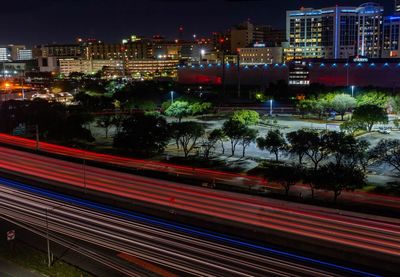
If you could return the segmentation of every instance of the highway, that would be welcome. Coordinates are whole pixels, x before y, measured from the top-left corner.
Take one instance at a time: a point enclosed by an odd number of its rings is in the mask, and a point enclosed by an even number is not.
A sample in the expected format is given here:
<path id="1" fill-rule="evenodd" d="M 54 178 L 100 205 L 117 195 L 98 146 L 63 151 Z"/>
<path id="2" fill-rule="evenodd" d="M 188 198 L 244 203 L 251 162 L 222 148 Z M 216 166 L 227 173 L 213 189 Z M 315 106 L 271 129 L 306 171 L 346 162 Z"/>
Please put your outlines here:
<path id="1" fill-rule="evenodd" d="M 286 202 L 189 186 L 181 184 L 139 176 L 73 163 L 15 150 L 0 147 L 0 171 L 29 179 L 51 184 L 62 184 L 88 191 L 95 191 L 132 200 L 136 203 L 146 203 L 155 207 L 163 207 L 178 214 L 183 213 L 189 214 L 194 218 L 223 221 L 227 224 L 239 224 L 268 231 L 287 238 L 316 243 L 334 248 L 338 251 L 348 251 L 352 253 L 389 257 L 392 261 L 400 259 L 400 220 L 366 215 L 357 213 L 347 213 L 339 214 L 334 210 L 305 205 L 293 204 Z"/>
<path id="2" fill-rule="evenodd" d="M 98 153 L 84 150 L 61 146 L 49 143 L 41 142 L 37 145 L 36 141 L 15 136 L 0 133 L 0 143 L 7 145 L 15 146 L 31 150 L 35 150 L 39 149 L 40 152 L 48 153 L 90 161 L 114 165 L 127 168 L 162 172 L 186 176 L 210 182 L 214 181 L 226 184 L 236 185 L 240 184 L 246 186 L 266 186 L 277 189 L 281 189 L 281 187 L 275 184 L 267 184 L 265 180 L 259 177 L 218 171 L 170 164 L 166 163 L 131 158 L 127 158 L 118 156 Z"/>
<path id="3" fill-rule="evenodd" d="M 282 252 L 274 251 L 261 246 L 243 242 L 217 234 L 180 226 L 124 211 L 42 190 L 2 179 L 0 183 L 0 214 L 15 221 L 48 230 L 51 238 L 60 234 L 112 250 L 131 255 L 191 276 L 326 276 L 378 276 L 369 273 Z M 140 276 L 135 271 L 129 272 L 124 271 L 127 276 Z"/>
<path id="4" fill-rule="evenodd" d="M 275 191 L 282 191 L 281 185 L 271 182 L 259 177 L 246 175 L 192 167 L 176 165 L 166 163 L 130 158 L 98 153 L 90 151 L 61 146 L 49 143 L 41 142 L 37 145 L 36 141 L 15 136 L 0 133 L 0 144 L 17 147 L 23 149 L 36 150 L 39 145 L 39 153 L 53 154 L 62 157 L 71 157 L 77 159 L 115 166 L 123 168 L 160 172 L 182 176 L 210 183 L 216 182 L 222 184 L 243 187 L 247 189 L 250 187 L 261 190 L 268 189 Z M 375 206 L 386 207 L 390 209 L 396 209 L 400 210 L 400 198 L 373 194 L 358 191 L 351 193 L 350 197 L 352 202 L 365 203 Z M 308 192 L 309 188 L 305 186 L 297 187 Z M 346 194 L 344 191 L 342 198 L 345 198 Z"/>

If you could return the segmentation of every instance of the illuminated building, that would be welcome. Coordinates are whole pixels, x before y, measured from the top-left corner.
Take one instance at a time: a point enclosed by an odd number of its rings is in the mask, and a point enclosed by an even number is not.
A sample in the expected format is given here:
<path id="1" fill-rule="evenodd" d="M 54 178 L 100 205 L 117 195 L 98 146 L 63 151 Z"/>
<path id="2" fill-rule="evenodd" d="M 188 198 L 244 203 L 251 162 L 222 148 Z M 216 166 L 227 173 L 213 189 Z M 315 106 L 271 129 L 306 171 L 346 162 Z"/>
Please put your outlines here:
<path id="1" fill-rule="evenodd" d="M 396 13 L 400 13 L 400 0 L 395 0 L 395 11 Z"/>
<path id="2" fill-rule="evenodd" d="M 80 58 L 84 55 L 84 51 L 81 45 L 77 44 L 55 44 L 53 45 L 46 45 L 41 47 L 42 56 L 45 57 L 68 58 Z"/>
<path id="3" fill-rule="evenodd" d="M 10 52 L 8 47 L 0 47 L 0 61 L 9 61 L 11 57 Z"/>
<path id="4" fill-rule="evenodd" d="M 280 63 L 282 62 L 282 47 L 267 47 L 263 44 L 255 44 L 255 46 L 250 48 L 241 48 L 239 52 L 240 60 L 240 64 L 245 65 L 265 64 Z"/>
<path id="5" fill-rule="evenodd" d="M 295 61 L 290 64 L 289 68 L 289 72 L 288 83 L 291 86 L 306 86 L 310 85 L 310 75 L 308 65 L 308 63 L 304 61 Z"/>
<path id="6" fill-rule="evenodd" d="M 247 86 L 268 87 L 271 83 L 275 83 L 281 80 L 285 80 L 288 84 L 296 86 L 304 86 L 314 84 L 321 84 L 330 87 L 349 87 L 351 84 L 360 88 L 365 87 L 388 88 L 393 89 L 400 88 L 400 59 L 371 59 L 363 57 L 356 57 L 349 59 L 332 60 L 318 59 L 307 59 L 280 64 L 262 65 L 245 65 L 241 66 L 240 75 L 240 80 L 241 84 Z M 232 86 L 237 85 L 238 79 L 238 74 L 237 65 L 232 65 L 225 67 L 218 65 L 201 66 L 197 65 L 187 66 L 183 65 L 178 67 L 178 82 L 185 85 L 211 85 L 218 86 L 222 85 L 222 76 L 225 76 L 225 84 Z"/>
<path id="7" fill-rule="evenodd" d="M 369 2 L 360 6 L 357 10 L 358 16 L 357 27 L 358 25 L 358 55 L 365 56 L 372 58 L 379 58 L 381 54 L 382 27 L 383 25 L 383 7 L 378 4 L 373 3 Z"/>
<path id="8" fill-rule="evenodd" d="M 385 17 L 383 28 L 382 57 L 385 58 L 399 58 L 400 56 L 400 16 L 388 16 L 390 17 Z"/>
<path id="9" fill-rule="evenodd" d="M 65 76 L 69 76 L 71 73 L 76 72 L 87 74 L 94 74 L 106 68 L 113 68 L 122 70 L 123 66 L 123 62 L 120 60 L 95 60 L 73 59 L 60 59 L 59 61 L 60 69 L 60 73 Z"/>
<path id="10" fill-rule="evenodd" d="M 126 43 L 121 43 L 109 44 L 100 42 L 91 44 L 86 47 L 85 51 L 85 55 L 86 59 L 143 59 L 153 55 L 152 52 L 152 45 L 150 41 L 140 40 L 136 40 L 134 41 L 123 41 Z"/>
<path id="11" fill-rule="evenodd" d="M 19 59 L 20 53 L 20 51 L 22 51 L 26 49 L 26 46 L 24 45 L 10 45 L 8 46 L 10 51 L 11 56 L 11 60 L 16 61 L 16 60 L 22 60 L 20 59 Z"/>
<path id="12" fill-rule="evenodd" d="M 147 60 L 129 60 L 126 65 L 127 72 L 135 79 L 151 79 L 163 77 L 170 78 L 176 78 L 177 74 L 177 68 L 179 61 L 177 60 L 156 60 L 151 59 Z"/>
<path id="13" fill-rule="evenodd" d="M 308 8 L 292 11 L 287 11 L 287 31 L 286 31 L 288 46 L 285 50 L 286 60 L 310 58 L 345 59 L 357 55 L 361 55 L 374 58 L 380 56 L 383 10 L 382 6 L 372 3 L 367 3 L 357 7 L 342 7 L 338 6 L 327 8 L 318 9 Z"/>
<path id="14" fill-rule="evenodd" d="M 287 39 L 289 46 L 285 51 L 286 59 L 289 60 L 309 58 L 341 58 L 355 55 L 355 43 L 357 39 L 357 31 L 356 24 L 358 15 L 355 8 L 349 7 L 337 7 L 326 8 L 320 9 L 304 8 L 294 11 L 287 11 Z"/>
<path id="15" fill-rule="evenodd" d="M 33 58 L 32 50 L 28 49 L 22 49 L 18 51 L 17 55 L 17 59 L 15 60 L 20 61 L 32 60 Z"/>

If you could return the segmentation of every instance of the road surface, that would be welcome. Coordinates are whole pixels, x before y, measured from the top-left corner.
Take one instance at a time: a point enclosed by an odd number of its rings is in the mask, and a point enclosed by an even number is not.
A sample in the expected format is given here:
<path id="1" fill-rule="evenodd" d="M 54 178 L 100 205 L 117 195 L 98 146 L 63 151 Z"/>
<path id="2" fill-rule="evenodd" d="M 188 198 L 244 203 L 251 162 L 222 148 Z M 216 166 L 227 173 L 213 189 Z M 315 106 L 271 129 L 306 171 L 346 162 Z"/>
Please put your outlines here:
<path id="1" fill-rule="evenodd" d="M 21 222 L 47 231 L 52 239 L 57 239 L 59 234 L 91 243 L 98 246 L 117 251 L 193 276 L 303 276 L 342 276 L 349 274 L 364 276 L 378 276 L 369 273 L 339 266 L 329 263 L 323 263 L 315 260 L 311 261 L 304 257 L 280 253 L 280 257 L 264 247 L 242 242 L 216 234 L 182 227 L 148 218 L 131 214 L 126 211 L 116 210 L 105 206 L 36 189 L 2 180 L 0 184 L 0 214 L 11 221 Z M 135 271 L 124 271 L 127 276 L 142 276 Z"/>
<path id="2" fill-rule="evenodd" d="M 290 239 L 330 247 L 339 251 L 348 251 L 354 254 L 382 257 L 394 260 L 400 259 L 400 220 L 355 213 L 338 214 L 337 210 L 327 209 L 306 205 L 292 204 L 287 202 L 201 188 L 150 178 L 123 173 L 64 161 L 0 147 L 0 171 L 20 176 L 25 178 L 51 184 L 62 184 L 87 191 L 94 191 L 131 200 L 135 203 L 145 203 L 154 207 L 170 210 L 175 213 L 185 213 L 194 218 L 199 218 L 236 225 L 246 226 L 253 230 L 258 229 L 266 230 L 270 234 L 278 235 Z"/>

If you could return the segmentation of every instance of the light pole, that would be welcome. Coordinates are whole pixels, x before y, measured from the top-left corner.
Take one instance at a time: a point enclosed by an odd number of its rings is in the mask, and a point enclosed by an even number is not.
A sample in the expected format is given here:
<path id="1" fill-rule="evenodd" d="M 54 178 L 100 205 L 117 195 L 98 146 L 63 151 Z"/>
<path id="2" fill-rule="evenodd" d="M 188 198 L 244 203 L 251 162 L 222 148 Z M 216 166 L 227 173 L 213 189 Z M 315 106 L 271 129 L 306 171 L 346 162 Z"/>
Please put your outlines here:
<path id="1" fill-rule="evenodd" d="M 354 97 L 354 91 L 355 87 L 353 84 L 351 87 L 352 97 Z"/>
<path id="2" fill-rule="evenodd" d="M 203 49 L 201 49 L 200 54 L 200 65 L 202 62 L 205 54 L 205 50 Z"/>
<path id="3" fill-rule="evenodd" d="M 273 101 L 271 98 L 270 103 L 270 115 L 272 118 L 273 112 Z"/>
<path id="4" fill-rule="evenodd" d="M 174 102 L 174 91 L 172 91 L 170 92 L 171 98 L 171 104 L 175 103 Z"/>

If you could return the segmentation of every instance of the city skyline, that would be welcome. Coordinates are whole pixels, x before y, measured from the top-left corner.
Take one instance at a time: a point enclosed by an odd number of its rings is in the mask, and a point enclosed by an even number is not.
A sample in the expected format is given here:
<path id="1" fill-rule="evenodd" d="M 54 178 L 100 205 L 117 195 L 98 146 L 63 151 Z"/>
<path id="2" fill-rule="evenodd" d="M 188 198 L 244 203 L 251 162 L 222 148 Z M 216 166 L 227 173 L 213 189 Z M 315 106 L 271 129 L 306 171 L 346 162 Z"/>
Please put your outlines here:
<path id="1" fill-rule="evenodd" d="M 318 1 L 297 1 L 283 0 L 278 4 L 267 1 L 144 1 L 133 1 L 117 0 L 112 2 L 108 0 L 94 1 L 67 1 L 63 0 L 55 2 L 47 0 L 41 0 L 35 1 L 25 0 L 22 6 L 17 9 L 11 3 L 5 3 L 5 8 L 2 15 L 6 22 L 14 22 L 0 31 L 0 44 L 19 43 L 31 45 L 43 43 L 59 43 L 72 42 L 77 37 L 91 37 L 110 42 L 117 41 L 132 34 L 150 36 L 158 34 L 172 38 L 177 38 L 179 25 L 184 27 L 184 37 L 189 38 L 194 34 L 205 37 L 214 31 L 224 31 L 233 25 L 248 19 L 258 24 L 272 25 L 284 29 L 285 25 L 286 10 L 297 9 L 302 6 L 318 8 L 336 5 L 357 6 L 367 1 L 326 1 L 322 4 Z M 390 0 L 376 1 L 385 7 L 385 14 L 391 14 L 394 9 L 394 1 Z"/>

